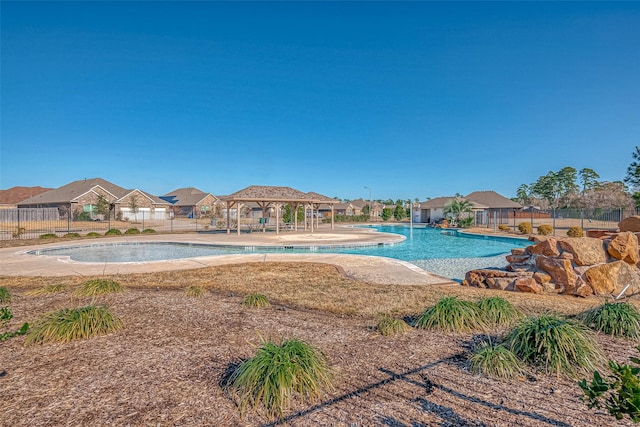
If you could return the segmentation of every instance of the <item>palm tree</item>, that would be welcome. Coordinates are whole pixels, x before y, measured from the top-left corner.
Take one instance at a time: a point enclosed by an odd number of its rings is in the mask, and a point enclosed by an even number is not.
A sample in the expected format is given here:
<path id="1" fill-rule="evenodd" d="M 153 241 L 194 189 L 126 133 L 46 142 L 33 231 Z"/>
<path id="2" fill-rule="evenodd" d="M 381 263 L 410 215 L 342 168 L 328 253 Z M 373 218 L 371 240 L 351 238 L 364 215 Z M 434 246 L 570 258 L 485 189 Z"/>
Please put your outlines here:
<path id="1" fill-rule="evenodd" d="M 471 215 L 473 206 L 470 201 L 462 198 L 456 198 L 448 202 L 444 209 L 444 214 L 451 217 L 452 221 L 455 226 L 466 225 L 471 225 L 473 218 Z"/>

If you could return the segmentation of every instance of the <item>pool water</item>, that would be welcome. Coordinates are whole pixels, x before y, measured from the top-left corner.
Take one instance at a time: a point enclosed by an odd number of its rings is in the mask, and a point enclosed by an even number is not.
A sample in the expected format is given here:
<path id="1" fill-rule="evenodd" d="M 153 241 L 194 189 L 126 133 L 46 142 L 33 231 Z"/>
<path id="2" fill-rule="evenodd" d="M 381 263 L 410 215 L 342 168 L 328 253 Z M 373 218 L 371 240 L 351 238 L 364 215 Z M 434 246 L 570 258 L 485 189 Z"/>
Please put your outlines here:
<path id="1" fill-rule="evenodd" d="M 311 247 L 240 247 L 182 243 L 159 242 L 139 243 L 108 243 L 38 250 L 28 252 L 35 255 L 60 256 L 69 256 L 72 260 L 82 262 L 141 262 L 188 258 L 245 253 L 329 253 L 367 255 L 387 257 L 410 262 L 426 270 L 448 277 L 459 280 L 463 278 L 466 271 L 476 268 L 503 267 L 507 264 L 504 256 L 514 247 L 525 247 L 528 243 L 525 239 L 521 239 L 466 235 L 454 231 L 429 228 L 412 228 L 405 226 L 373 226 L 377 231 L 404 235 L 406 240 L 398 244 L 367 246 L 323 247 L 319 246 Z"/>

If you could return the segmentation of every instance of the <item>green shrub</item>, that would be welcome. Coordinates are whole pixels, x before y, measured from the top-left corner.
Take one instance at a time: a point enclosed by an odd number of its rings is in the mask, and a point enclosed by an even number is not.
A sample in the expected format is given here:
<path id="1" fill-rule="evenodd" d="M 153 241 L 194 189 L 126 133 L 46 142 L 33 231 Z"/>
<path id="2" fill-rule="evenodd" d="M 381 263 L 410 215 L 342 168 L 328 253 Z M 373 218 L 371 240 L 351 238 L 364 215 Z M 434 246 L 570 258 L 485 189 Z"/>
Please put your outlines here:
<path id="1" fill-rule="evenodd" d="M 157 233 L 156 230 L 149 228 L 142 230 L 142 234 L 155 234 Z"/>
<path id="2" fill-rule="evenodd" d="M 74 296 L 85 297 L 91 297 L 111 293 L 119 293 L 124 291 L 124 288 L 116 281 L 109 279 L 94 279 L 82 283 L 74 292 Z"/>
<path id="3" fill-rule="evenodd" d="M 511 230 L 511 227 L 505 224 L 501 224 L 497 226 L 500 231 L 507 232 Z"/>
<path id="4" fill-rule="evenodd" d="M 105 236 L 120 235 L 123 233 L 118 229 L 109 229 L 105 234 Z"/>
<path id="5" fill-rule="evenodd" d="M 387 315 L 382 316 L 377 325 L 377 328 L 380 333 L 385 336 L 388 336 L 399 333 L 404 333 L 410 328 L 404 320 Z"/>
<path id="6" fill-rule="evenodd" d="M 76 232 L 71 232 L 73 233 L 67 233 L 62 237 L 71 238 L 78 238 L 82 236 L 80 234 Z"/>
<path id="7" fill-rule="evenodd" d="M 621 336 L 634 339 L 640 339 L 640 314 L 635 307 L 627 302 L 607 302 L 602 305 L 594 308 L 578 315 L 577 318 L 583 322 L 589 327 L 603 333 L 614 336 Z"/>
<path id="8" fill-rule="evenodd" d="M 626 414 L 635 423 L 640 422 L 640 359 L 631 356 L 630 360 L 637 366 L 633 366 L 628 364 L 622 365 L 614 361 L 609 361 L 609 368 L 611 372 L 607 379 L 603 379 L 598 371 L 593 371 L 593 378 L 590 384 L 587 384 L 586 379 L 582 379 L 578 384 L 586 395 L 582 397 L 587 403 L 590 409 L 594 407 L 598 408 L 602 407 L 602 398 L 610 415 L 614 416 L 618 420 L 622 420 Z M 636 348 L 640 351 L 640 347 Z"/>
<path id="9" fill-rule="evenodd" d="M 481 299 L 477 304 L 481 316 L 485 323 L 492 325 L 507 325 L 511 324 L 522 317 L 522 313 L 507 300 L 501 297 L 487 297 Z"/>
<path id="10" fill-rule="evenodd" d="M 245 296 L 241 304 L 246 307 L 253 307 L 260 308 L 269 307 L 270 303 L 268 299 L 265 295 L 259 294 L 250 294 Z"/>
<path id="11" fill-rule="evenodd" d="M 291 397 L 298 397 L 303 400 L 317 398 L 323 388 L 331 388 L 332 374 L 327 358 L 322 351 L 297 339 L 291 339 L 278 345 L 270 341 L 263 341 L 255 356 L 242 363 L 231 375 L 226 385 L 238 402 L 241 414 L 249 407 L 262 406 L 269 417 L 277 416 L 282 418 L 284 410 L 289 406 Z"/>
<path id="12" fill-rule="evenodd" d="M 0 287 L 0 303 L 7 303 L 11 301 L 11 294 L 8 289 L 4 287 Z"/>
<path id="13" fill-rule="evenodd" d="M 101 237 L 101 234 L 96 232 L 91 232 L 87 233 L 86 237 Z"/>
<path id="14" fill-rule="evenodd" d="M 537 227 L 537 233 L 540 235 L 549 235 L 553 233 L 553 227 L 550 225 L 546 224 L 542 224 Z"/>
<path id="15" fill-rule="evenodd" d="M 436 305 L 426 310 L 415 320 L 415 327 L 426 329 L 434 329 L 453 332 L 466 332 L 478 329 L 484 328 L 485 325 L 479 312 L 478 306 L 472 302 L 461 300 L 456 297 L 444 297 L 439 300 Z"/>
<path id="16" fill-rule="evenodd" d="M 4 307 L 0 308 L 0 326 L 1 326 L 9 322 L 13 317 L 13 315 L 9 307 Z"/>
<path id="17" fill-rule="evenodd" d="M 63 284 L 52 284 L 54 285 L 49 285 L 33 290 L 27 292 L 24 294 L 31 296 L 37 296 L 46 295 L 50 294 L 63 292 L 66 290 L 66 286 Z"/>
<path id="18" fill-rule="evenodd" d="M 78 339 L 85 339 L 100 335 L 119 331 L 123 328 L 123 324 L 121 320 L 110 311 L 107 307 L 101 306 L 91 305 L 74 309 L 63 309 L 46 313 L 35 322 L 26 339 L 25 344 L 43 343 L 50 342 L 66 342 Z"/>
<path id="19" fill-rule="evenodd" d="M 501 344 L 497 345 L 493 344 L 489 341 L 485 341 L 474 350 L 469 360 L 469 371 L 475 374 L 482 374 L 493 377 L 502 378 L 513 378 L 523 375 L 525 372 L 523 364 L 512 351 Z"/>
<path id="20" fill-rule="evenodd" d="M 567 232 L 567 236 L 570 237 L 576 237 L 574 238 L 580 237 L 584 237 L 584 232 L 582 228 L 578 226 L 573 226 L 572 228 L 571 226 Z"/>
<path id="21" fill-rule="evenodd" d="M 541 316 L 525 318 L 510 332 L 506 339 L 507 345 L 514 354 L 524 361 L 541 369 L 546 373 L 559 375 L 564 374 L 575 377 L 579 371 L 594 370 L 603 358 L 602 354 L 596 344 L 589 330 L 583 325 L 570 322 L 551 315 L 541 315 Z"/>
<path id="22" fill-rule="evenodd" d="M 8 332 L 0 333 L 0 342 L 7 340 L 16 336 L 23 335 L 25 335 L 29 329 L 29 325 L 28 323 L 24 323 L 20 329 L 16 331 L 12 332 Z"/>
<path id="23" fill-rule="evenodd" d="M 205 292 L 205 290 L 202 286 L 198 286 L 194 285 L 195 286 L 190 286 L 186 291 L 186 296 L 191 297 L 200 297 L 204 296 Z"/>
<path id="24" fill-rule="evenodd" d="M 57 235 L 54 233 L 47 233 L 39 236 L 40 239 L 53 239 L 57 238 Z"/>
<path id="25" fill-rule="evenodd" d="M 126 230 L 124 234 L 127 235 L 135 235 L 140 234 L 140 230 L 139 230 L 136 228 L 130 228 Z"/>
<path id="26" fill-rule="evenodd" d="M 90 221 L 92 220 L 91 216 L 89 212 L 80 212 L 75 215 L 75 220 L 78 221 Z"/>
<path id="27" fill-rule="evenodd" d="M 518 230 L 523 234 L 531 234 L 532 232 L 532 224 L 529 222 L 525 222 L 518 224 Z"/>

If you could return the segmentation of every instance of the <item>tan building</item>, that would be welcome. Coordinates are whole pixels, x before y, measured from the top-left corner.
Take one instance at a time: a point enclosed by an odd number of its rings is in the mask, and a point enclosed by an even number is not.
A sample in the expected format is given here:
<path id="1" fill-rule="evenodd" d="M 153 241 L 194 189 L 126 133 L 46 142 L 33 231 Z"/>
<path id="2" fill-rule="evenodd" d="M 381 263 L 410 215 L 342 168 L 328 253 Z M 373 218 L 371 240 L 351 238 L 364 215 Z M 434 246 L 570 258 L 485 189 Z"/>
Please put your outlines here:
<path id="1" fill-rule="evenodd" d="M 216 206 L 222 206 L 222 202 L 211 193 L 206 193 L 196 188 L 190 187 L 186 188 L 179 188 L 159 197 L 171 204 L 171 210 L 175 217 L 181 217 L 196 218 L 204 216 L 207 217 L 216 217 L 215 212 Z"/>

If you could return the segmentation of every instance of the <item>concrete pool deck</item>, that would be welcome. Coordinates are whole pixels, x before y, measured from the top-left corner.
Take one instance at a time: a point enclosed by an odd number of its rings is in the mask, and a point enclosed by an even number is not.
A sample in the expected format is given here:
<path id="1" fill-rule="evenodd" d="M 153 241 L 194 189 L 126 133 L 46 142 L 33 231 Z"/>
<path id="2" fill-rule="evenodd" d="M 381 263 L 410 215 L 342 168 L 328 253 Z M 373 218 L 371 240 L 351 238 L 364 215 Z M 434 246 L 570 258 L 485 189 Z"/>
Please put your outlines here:
<path id="1" fill-rule="evenodd" d="M 340 227 L 333 230 L 322 228 L 313 233 L 307 231 L 285 232 L 280 234 L 256 232 L 242 234 L 206 233 L 142 235 L 51 242 L 29 246 L 13 247 L 0 249 L 0 276 L 35 276 L 112 275 L 190 269 L 229 264 L 252 262 L 318 262 L 340 266 L 347 276 L 377 284 L 429 285 L 440 284 L 457 284 L 451 279 L 425 271 L 410 263 L 390 258 L 371 256 L 320 253 L 300 254 L 245 254 L 223 255 L 184 259 L 135 263 L 87 263 L 73 261 L 66 257 L 28 255 L 27 251 L 56 247 L 90 245 L 125 242 L 172 242 L 240 246 L 333 246 L 391 244 L 403 241 L 404 236 L 378 232 L 373 229 L 362 228 Z"/>

